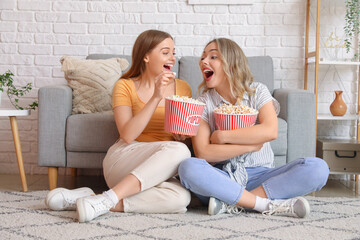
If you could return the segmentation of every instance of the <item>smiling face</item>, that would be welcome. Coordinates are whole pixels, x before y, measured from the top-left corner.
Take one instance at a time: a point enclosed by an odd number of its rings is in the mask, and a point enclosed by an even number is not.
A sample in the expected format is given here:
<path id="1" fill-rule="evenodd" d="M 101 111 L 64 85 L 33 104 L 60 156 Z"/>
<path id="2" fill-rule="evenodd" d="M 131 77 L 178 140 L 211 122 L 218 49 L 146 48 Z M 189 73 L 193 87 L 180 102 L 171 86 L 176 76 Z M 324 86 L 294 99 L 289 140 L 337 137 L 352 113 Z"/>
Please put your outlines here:
<path id="1" fill-rule="evenodd" d="M 171 71 L 171 69 L 175 63 L 176 61 L 175 54 L 174 41 L 170 38 L 166 38 L 166 39 L 159 43 L 155 48 L 151 50 L 151 52 L 146 54 L 144 58 L 144 60 L 146 64 L 146 69 L 150 74 L 154 76 L 158 76 L 162 71 Z"/>
<path id="2" fill-rule="evenodd" d="M 212 42 L 206 46 L 202 55 L 200 63 L 200 68 L 203 75 L 204 80 L 206 83 L 207 88 L 214 88 L 216 89 L 220 87 L 224 84 L 228 85 L 223 67 L 223 64 L 220 58 L 220 53 L 217 46 L 216 42 Z"/>

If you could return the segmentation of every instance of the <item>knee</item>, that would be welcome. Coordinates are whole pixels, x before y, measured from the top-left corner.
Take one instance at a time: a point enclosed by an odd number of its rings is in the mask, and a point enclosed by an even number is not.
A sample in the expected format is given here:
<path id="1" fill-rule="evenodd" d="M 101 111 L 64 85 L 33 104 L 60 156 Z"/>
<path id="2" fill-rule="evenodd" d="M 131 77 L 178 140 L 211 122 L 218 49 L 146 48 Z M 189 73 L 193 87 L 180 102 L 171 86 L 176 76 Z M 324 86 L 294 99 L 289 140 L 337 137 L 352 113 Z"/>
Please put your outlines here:
<path id="1" fill-rule="evenodd" d="M 196 158 L 191 157 L 186 159 L 180 163 L 178 171 L 180 177 L 185 179 L 190 178 L 191 178 L 191 176 L 197 173 L 198 173 L 199 163 L 204 160 Z"/>
<path id="2" fill-rule="evenodd" d="M 189 149 L 184 143 L 180 142 L 172 141 L 174 142 L 170 142 L 170 144 L 166 146 L 173 155 L 177 157 L 172 158 L 176 161 L 182 162 L 184 160 L 191 157 L 191 153 Z"/>
<path id="3" fill-rule="evenodd" d="M 176 144 L 176 149 L 177 153 L 181 154 L 183 160 L 191 157 L 191 153 L 189 149 L 186 144 L 179 142 L 175 142 Z"/>
<path id="4" fill-rule="evenodd" d="M 311 184 L 317 189 L 315 190 L 320 190 L 326 183 L 328 179 L 329 173 L 329 168 L 327 164 L 323 159 L 314 157 L 312 158 L 305 158 L 305 164 L 308 165 L 308 175 L 307 181 Z"/>
<path id="5" fill-rule="evenodd" d="M 180 163 L 180 165 L 178 171 L 180 177 L 181 183 L 184 186 L 188 189 L 189 189 L 192 181 L 199 177 L 199 171 L 201 171 L 199 168 L 202 162 L 206 160 L 195 158 L 189 158 Z"/>

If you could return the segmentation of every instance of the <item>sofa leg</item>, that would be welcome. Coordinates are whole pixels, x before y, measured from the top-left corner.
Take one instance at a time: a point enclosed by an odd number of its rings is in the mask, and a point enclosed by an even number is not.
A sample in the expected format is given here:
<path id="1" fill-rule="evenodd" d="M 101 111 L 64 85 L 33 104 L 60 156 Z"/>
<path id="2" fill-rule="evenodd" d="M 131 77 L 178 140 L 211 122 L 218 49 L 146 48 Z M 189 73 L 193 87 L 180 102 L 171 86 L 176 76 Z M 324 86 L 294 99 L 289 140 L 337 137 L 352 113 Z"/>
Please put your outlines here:
<path id="1" fill-rule="evenodd" d="M 48 167 L 49 184 L 49 189 L 51 190 L 57 187 L 58 173 L 58 168 L 56 167 Z"/>

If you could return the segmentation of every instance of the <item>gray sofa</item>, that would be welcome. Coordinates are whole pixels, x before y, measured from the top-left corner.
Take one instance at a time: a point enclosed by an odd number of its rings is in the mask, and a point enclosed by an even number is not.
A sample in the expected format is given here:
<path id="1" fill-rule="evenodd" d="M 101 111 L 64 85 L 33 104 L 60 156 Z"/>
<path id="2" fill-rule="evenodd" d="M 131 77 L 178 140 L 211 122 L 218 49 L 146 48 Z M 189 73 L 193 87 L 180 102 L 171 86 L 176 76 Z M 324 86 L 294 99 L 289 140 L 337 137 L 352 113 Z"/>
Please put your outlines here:
<path id="1" fill-rule="evenodd" d="M 108 149 L 119 138 L 112 112 L 81 114 L 72 115 L 72 91 L 70 87 L 62 85 L 63 86 L 50 86 L 39 88 L 38 151 L 38 165 L 48 167 L 50 189 L 56 188 L 57 184 L 58 167 L 81 168 L 102 168 L 102 161 Z M 273 95 L 280 103 L 281 108 L 279 116 L 279 131 L 278 138 L 271 143 L 275 156 L 275 165 L 280 166 L 297 158 L 315 155 L 315 95 L 307 91 L 292 89 L 274 89 L 273 65 L 272 58 L 268 56 L 248 57 L 251 70 L 256 81 L 266 84 Z M 198 64 L 199 57 L 180 57 L 173 69 L 179 78 L 188 81 L 193 91 L 193 96 L 197 97 L 197 88 L 202 79 L 201 73 Z M 125 57 L 131 63 L 131 56 L 94 54 L 87 57 L 89 59 L 102 59 L 114 57 Z"/>

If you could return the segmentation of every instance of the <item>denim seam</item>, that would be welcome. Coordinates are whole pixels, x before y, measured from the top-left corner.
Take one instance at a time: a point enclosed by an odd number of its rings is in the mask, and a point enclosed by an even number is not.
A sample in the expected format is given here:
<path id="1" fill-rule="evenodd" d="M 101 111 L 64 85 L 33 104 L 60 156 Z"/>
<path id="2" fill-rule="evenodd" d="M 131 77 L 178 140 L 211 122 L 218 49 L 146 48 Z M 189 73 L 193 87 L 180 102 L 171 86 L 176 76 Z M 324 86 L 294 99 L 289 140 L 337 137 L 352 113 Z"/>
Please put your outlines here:
<path id="1" fill-rule="evenodd" d="M 245 189 L 241 188 L 239 193 L 236 199 L 238 199 L 234 201 L 236 202 L 232 202 L 231 205 L 236 205 L 239 201 L 243 193 L 243 190 Z"/>
<path id="2" fill-rule="evenodd" d="M 264 182 L 262 185 L 264 190 L 266 194 L 268 199 L 272 199 L 271 195 L 272 195 L 270 190 L 266 183 Z"/>

